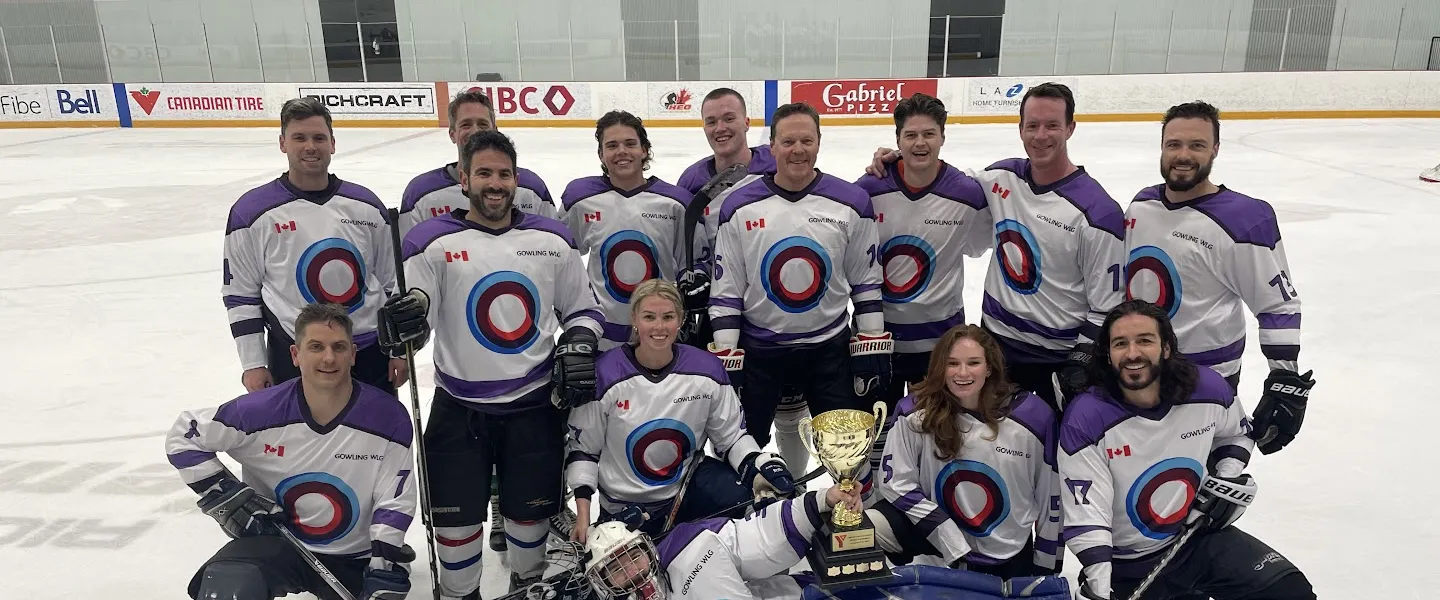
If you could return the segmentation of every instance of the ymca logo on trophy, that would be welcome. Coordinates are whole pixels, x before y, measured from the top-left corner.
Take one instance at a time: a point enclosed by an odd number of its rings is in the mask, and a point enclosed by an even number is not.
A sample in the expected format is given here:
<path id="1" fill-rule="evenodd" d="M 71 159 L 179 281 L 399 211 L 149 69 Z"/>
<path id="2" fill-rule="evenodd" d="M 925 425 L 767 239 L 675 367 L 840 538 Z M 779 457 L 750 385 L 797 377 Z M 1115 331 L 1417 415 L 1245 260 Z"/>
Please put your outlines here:
<path id="1" fill-rule="evenodd" d="M 889 581 L 892 574 L 882 550 L 876 546 L 874 526 L 863 511 L 855 512 L 840 502 L 832 510 L 831 522 L 817 532 L 807 556 L 820 587 L 830 590 Z M 876 402 L 873 407 L 874 413 L 847 409 L 827 411 L 813 417 L 802 418 L 798 425 L 800 437 L 806 448 L 822 465 L 843 490 L 852 492 L 857 484 L 856 478 L 862 465 L 868 464 L 869 454 L 886 418 L 885 402 Z"/>

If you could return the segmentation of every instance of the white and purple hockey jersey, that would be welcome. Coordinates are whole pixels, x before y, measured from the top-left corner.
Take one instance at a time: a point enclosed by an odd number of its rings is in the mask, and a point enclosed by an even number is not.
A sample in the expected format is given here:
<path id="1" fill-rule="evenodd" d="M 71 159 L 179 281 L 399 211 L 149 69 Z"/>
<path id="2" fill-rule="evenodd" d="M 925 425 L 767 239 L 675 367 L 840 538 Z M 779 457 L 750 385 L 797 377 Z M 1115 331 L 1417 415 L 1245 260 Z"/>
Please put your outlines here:
<path id="1" fill-rule="evenodd" d="M 470 201 L 461 188 L 457 172 L 457 163 L 451 163 L 417 176 L 410 181 L 403 193 L 399 212 L 402 237 L 421 221 L 447 214 L 457 209 L 470 209 Z M 532 171 L 522 168 L 516 168 L 517 185 L 513 205 L 524 213 L 553 218 L 558 218 L 558 211 L 544 181 Z"/>
<path id="2" fill-rule="evenodd" d="M 718 358 L 706 351 L 683 344 L 674 345 L 675 359 L 660 372 L 650 372 L 636 362 L 632 346 L 625 344 L 603 353 L 596 362 L 596 401 L 572 410 L 569 420 L 571 435 L 568 445 L 567 482 L 572 489 L 587 486 L 598 491 L 602 509 L 613 514 L 628 504 L 648 505 L 665 503 L 677 494 L 690 456 L 705 451 L 706 442 L 714 445 L 715 455 L 723 458 L 739 473 L 744 457 L 761 449 L 745 431 L 740 402 Z"/>
<path id="3" fill-rule="evenodd" d="M 728 196 L 721 211 L 709 312 L 716 346 L 739 346 L 751 352 L 810 347 L 830 340 L 847 328 L 851 301 L 860 333 L 880 333 L 884 326 L 881 293 L 882 273 L 874 210 L 870 198 L 861 187 L 817 171 L 816 177 L 803 191 L 789 192 L 776 185 L 772 175 L 766 175 Z"/>
<path id="4" fill-rule="evenodd" d="M 1126 248 L 1128 259 L 1125 276 L 1127 297 L 1147 300 L 1167 311 L 1179 341 L 1179 351 L 1198 364 L 1209 366 L 1227 377 L 1238 373 L 1246 340 L 1244 310 L 1247 305 L 1258 319 L 1260 347 L 1271 368 L 1298 371 L 1297 362 L 1300 349 L 1301 302 L 1294 287 L 1274 209 L 1269 204 L 1222 187 L 1217 193 L 1177 205 L 1165 199 L 1163 183 L 1140 191 L 1126 211 Z"/>
<path id="5" fill-rule="evenodd" d="M 549 384 L 556 334 L 572 327 L 586 327 L 598 333 L 601 316 L 571 234 L 560 221 L 512 210 L 512 226 L 495 231 L 463 218 L 463 211 L 420 222 L 402 242 L 407 286 L 424 291 L 430 299 L 428 321 L 432 328 L 436 385 L 482 411 L 499 414 L 531 409 L 550 398 L 530 393 Z"/>
<path id="6" fill-rule="evenodd" d="M 295 379 L 240 396 L 217 407 L 183 411 L 166 437 L 167 458 L 185 483 L 200 494 L 228 471 L 216 454 L 224 452 L 242 465 L 241 479 L 258 493 L 276 501 L 283 508 L 288 529 L 313 552 L 336 557 L 359 558 L 370 554 L 375 543 L 401 548 L 416 511 L 416 487 L 412 462 L 413 429 L 409 412 L 394 396 L 354 380 L 350 403 L 324 427 L 315 422 L 304 399 L 300 378 Z"/>
<path id="7" fill-rule="evenodd" d="M 889 173 L 883 180 L 867 174 L 855 182 L 870 194 L 877 222 L 880 260 L 884 277 L 882 291 L 886 330 L 894 336 L 896 353 L 929 353 L 946 330 L 966 322 L 963 308 L 964 256 L 979 257 L 991 248 L 993 227 L 985 192 L 979 183 L 953 166 L 944 164 L 937 178 L 927 187 L 914 191 L 903 180 L 903 162 L 889 164 Z"/>
<path id="8" fill-rule="evenodd" d="M 589 255 L 587 266 L 589 277 L 605 319 L 601 349 L 608 349 L 628 341 L 630 332 L 630 297 L 636 287 L 646 280 L 659 278 L 673 281 L 682 269 L 686 254 L 683 247 L 682 225 L 686 206 L 691 200 L 691 193 L 651 176 L 643 186 L 627 192 L 615 188 L 606 176 L 591 176 L 573 180 L 562 194 L 562 219 L 574 234 L 580 253 Z"/>
<path id="9" fill-rule="evenodd" d="M 1255 443 L 1248 436 L 1251 426 L 1242 405 L 1221 375 L 1208 368 L 1198 365 L 1198 379 L 1192 396 L 1181 404 L 1162 403 L 1152 409 L 1141 409 L 1111 397 L 1098 386 L 1080 395 L 1065 406 L 1059 441 L 1059 469 L 1063 482 L 1062 499 L 1065 543 L 1085 567 L 1110 560 L 1115 577 L 1144 578 L 1159 555 L 1182 529 L 1197 491 L 1206 474 L 1230 477 L 1241 475 L 1248 463 Z"/>
<path id="10" fill-rule="evenodd" d="M 920 431 L 925 411 L 911 412 L 915 398 L 909 395 L 900 402 L 898 426 L 890 430 L 881 464 L 881 489 L 883 497 L 912 520 L 948 563 L 963 556 L 973 564 L 997 564 L 1012 559 L 1034 537 L 1034 564 L 1056 570 L 1061 526 L 1059 480 L 1055 459 L 1055 412 L 1044 400 L 1026 391 L 999 424 L 998 432 L 992 432 L 979 416 L 963 409 L 958 419 L 965 443 L 956 459 L 936 459 L 937 448 L 932 437 Z"/>
<path id="11" fill-rule="evenodd" d="M 787 575 L 788 571 L 805 557 L 815 534 L 829 518 L 821 490 L 770 505 L 744 519 L 711 519 L 678 524 L 657 546 L 661 566 L 665 568 L 672 594 L 679 598 L 699 600 L 774 600 L 799 598 L 802 588 L 813 580 L 809 577 Z"/>
<path id="12" fill-rule="evenodd" d="M 730 187 L 720 191 L 709 202 L 704 212 L 702 221 L 704 229 L 704 236 L 697 235 L 696 246 L 696 261 L 708 267 L 713 254 L 715 241 L 718 229 L 720 211 L 726 198 L 735 191 L 767 174 L 774 173 L 776 169 L 776 163 L 768 145 L 750 147 L 752 155 L 747 167 L 747 174 Z M 677 182 L 678 186 L 688 191 L 693 195 L 698 193 L 717 173 L 715 169 L 715 160 L 713 156 L 697 161 L 685 170 Z"/>
<path id="13" fill-rule="evenodd" d="M 1069 349 L 1078 343 L 1092 342 L 1108 311 L 1122 300 L 1121 278 L 1124 261 L 1123 214 L 1117 202 L 1082 168 L 1050 185 L 1038 186 L 1031 184 L 1029 159 L 1002 159 L 980 173 L 971 173 L 986 189 L 993 220 L 995 258 L 986 275 L 982 323 L 1005 349 L 1007 361 L 1030 363 L 1054 363 L 1064 361 Z"/>
<path id="14" fill-rule="evenodd" d="M 354 341 L 361 350 L 376 343 L 377 309 L 395 286 L 393 250 L 386 208 L 371 190 L 332 176 L 326 191 L 308 192 L 297 189 L 283 176 L 247 192 L 230 208 L 223 250 L 223 299 L 243 370 L 267 366 L 265 328 L 279 326 L 286 336 L 295 339 L 294 321 L 303 307 L 316 301 L 344 305 L 354 323 Z"/>

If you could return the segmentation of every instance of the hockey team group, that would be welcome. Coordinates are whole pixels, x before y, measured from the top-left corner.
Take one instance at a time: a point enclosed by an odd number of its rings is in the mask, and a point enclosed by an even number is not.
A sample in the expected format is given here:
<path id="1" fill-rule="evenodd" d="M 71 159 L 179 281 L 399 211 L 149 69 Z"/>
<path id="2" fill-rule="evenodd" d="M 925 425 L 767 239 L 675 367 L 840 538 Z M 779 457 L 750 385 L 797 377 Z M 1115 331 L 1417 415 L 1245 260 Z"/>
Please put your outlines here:
<path id="1" fill-rule="evenodd" d="M 425 524 L 434 597 L 478 599 L 483 562 L 504 551 L 512 593 L 544 584 L 553 544 L 579 549 L 581 587 L 551 597 L 746 599 L 944 597 L 985 599 L 1024 596 L 1016 586 L 945 589 L 948 581 L 1031 581 L 1070 587 L 1059 575 L 1066 548 L 1081 565 L 1076 599 L 1315 599 L 1300 567 L 1234 525 L 1258 491 L 1246 468 L 1254 452 L 1275 453 L 1297 438 L 1314 378 L 1297 367 L 1302 314 L 1271 205 L 1209 181 L 1219 151 L 1220 113 L 1201 101 L 1174 106 L 1159 125 L 1161 184 L 1138 191 L 1126 210 L 1068 154 L 1076 101 L 1068 87 L 1050 82 L 1026 91 L 1017 125 L 1026 156 L 967 170 L 941 160 L 948 112 L 940 100 L 919 93 L 894 105 L 895 150 L 883 140 L 859 179 L 816 170 L 822 138 L 818 112 L 801 102 L 774 111 L 766 145 L 748 146 L 751 116 L 740 93 L 721 87 L 703 97 L 704 134 L 715 154 L 690 166 L 675 186 L 647 173 L 653 149 L 642 119 L 614 110 L 595 123 L 600 174 L 569 181 L 557 203 L 497 124 L 491 100 L 475 89 L 454 96 L 447 111 L 457 161 L 414 177 L 395 211 L 368 189 L 330 173 L 336 140 L 329 111 L 315 98 L 292 99 L 281 109 L 279 142 L 289 169 L 234 201 L 226 224 L 222 291 L 247 393 L 217 406 L 182 412 L 166 439 L 167 458 L 232 540 L 199 567 L 187 586 L 190 598 L 257 600 L 306 591 L 327 599 L 396 600 L 407 597 L 416 553 L 404 540 L 417 515 Z M 869 412 L 878 401 L 888 410 L 851 485 L 808 490 L 807 418 L 847 409 Z M 897 581 L 825 590 L 805 561 L 839 512 L 862 514 Z M 1252 413 L 1237 398 L 1247 310 L 1254 315 L 1269 372 Z M 979 319 L 967 319 L 962 302 L 963 259 L 991 251 Z M 422 432 L 414 367 L 416 350 L 432 348 L 435 392 Z M 220 452 L 243 466 L 237 477 L 216 456 Z"/>

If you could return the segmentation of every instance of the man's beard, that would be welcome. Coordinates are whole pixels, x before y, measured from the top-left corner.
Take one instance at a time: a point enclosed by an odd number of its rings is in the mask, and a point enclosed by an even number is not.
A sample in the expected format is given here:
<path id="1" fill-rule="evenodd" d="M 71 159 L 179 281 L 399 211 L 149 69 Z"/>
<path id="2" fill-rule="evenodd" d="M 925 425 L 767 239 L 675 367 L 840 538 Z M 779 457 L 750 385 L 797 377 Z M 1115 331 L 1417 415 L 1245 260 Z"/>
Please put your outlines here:
<path id="1" fill-rule="evenodd" d="M 1126 363 L 1121 365 L 1117 368 L 1118 380 L 1121 387 L 1131 390 L 1140 390 L 1149 386 L 1158 380 L 1161 370 L 1161 365 L 1158 363 L 1149 363 L 1149 361 L 1134 361 L 1136 362 Z M 1139 362 L 1149 366 L 1142 370 L 1143 376 L 1139 381 L 1132 381 L 1129 376 L 1133 372 L 1126 370 L 1125 366 Z"/>
<path id="2" fill-rule="evenodd" d="M 1190 191 L 1202 182 L 1207 180 L 1213 165 L 1213 161 L 1202 164 L 1189 164 L 1180 166 L 1192 166 L 1196 169 L 1190 173 L 1190 177 L 1183 179 L 1172 177 L 1171 169 L 1181 163 L 1174 162 L 1161 167 L 1162 175 L 1168 188 L 1173 191 L 1182 192 Z"/>
<path id="3" fill-rule="evenodd" d="M 496 188 L 492 187 L 471 191 L 470 198 L 471 209 L 482 218 L 488 221 L 498 221 L 510 214 L 514 204 L 514 192 L 508 192 L 502 188 Z M 488 208 L 484 198 L 485 194 L 493 192 L 508 193 L 505 202 L 498 208 L 492 210 Z"/>

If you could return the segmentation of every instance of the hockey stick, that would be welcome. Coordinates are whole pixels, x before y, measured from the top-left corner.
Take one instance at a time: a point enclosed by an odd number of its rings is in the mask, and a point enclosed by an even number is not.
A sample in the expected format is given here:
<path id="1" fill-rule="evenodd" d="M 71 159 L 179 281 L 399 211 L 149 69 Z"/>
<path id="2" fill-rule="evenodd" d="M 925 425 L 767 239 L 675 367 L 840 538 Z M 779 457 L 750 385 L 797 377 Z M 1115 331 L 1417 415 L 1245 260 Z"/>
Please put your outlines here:
<path id="1" fill-rule="evenodd" d="M 758 499 L 752 498 L 745 501 L 695 520 L 702 521 L 718 517 L 750 506 L 757 502 Z M 825 467 L 817 467 L 816 469 L 808 473 L 794 483 L 797 488 L 815 479 L 826 472 Z M 672 528 L 668 527 L 658 536 L 656 536 L 655 541 L 662 539 L 670 533 Z M 677 507 L 679 502 L 679 496 L 677 496 Z"/>
<path id="2" fill-rule="evenodd" d="M 707 208 L 716 195 L 732 186 L 745 176 L 748 171 L 746 165 L 736 164 L 717 174 L 698 190 L 685 210 L 682 226 L 686 256 L 686 263 L 682 268 L 689 269 L 695 267 L 694 246 L 695 230 L 699 226 Z M 689 311 L 686 316 L 686 328 L 698 334 L 703 320 L 705 309 Z M 711 248 L 712 260 L 714 250 Z"/>
<path id="3" fill-rule="evenodd" d="M 690 459 L 679 490 L 675 497 L 671 508 L 662 529 L 662 534 L 669 531 L 673 526 L 679 511 L 681 504 L 695 473 L 706 455 L 701 451 L 692 456 Z"/>
<path id="4" fill-rule="evenodd" d="M 1151 586 L 1161 573 L 1178 554 L 1182 547 L 1199 528 L 1201 524 L 1207 522 L 1208 518 L 1185 528 L 1178 539 L 1170 546 L 1157 563 L 1135 589 L 1130 596 L 1130 600 L 1139 600 L 1147 589 Z"/>
<path id="5" fill-rule="evenodd" d="M 576 542 L 565 541 L 560 547 L 547 551 L 547 563 L 553 565 L 561 565 L 570 564 L 559 572 L 538 582 L 496 598 L 495 600 L 580 600 L 590 597 L 589 583 L 585 576 L 585 548 Z M 558 560 L 551 556 L 560 555 Z"/>
<path id="6" fill-rule="evenodd" d="M 301 556 L 332 589 L 342 600 L 357 600 L 354 596 L 324 564 L 300 540 L 296 538 L 282 522 L 271 520 L 272 523 L 280 533 L 294 548 Z"/>
<path id="7" fill-rule="evenodd" d="M 426 529 L 426 538 L 429 554 L 429 567 L 432 580 L 432 588 L 433 600 L 442 600 L 439 585 L 438 555 L 435 544 L 435 535 L 431 512 L 428 481 L 429 477 L 421 419 L 421 411 L 413 346 L 407 342 L 406 347 L 406 356 L 412 413 L 412 422 L 417 469 L 416 477 L 419 494 L 422 522 Z M 397 293 L 404 294 L 407 290 L 405 280 L 398 210 L 391 207 L 388 212 L 393 249 L 397 287 Z"/>

